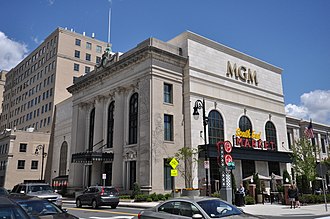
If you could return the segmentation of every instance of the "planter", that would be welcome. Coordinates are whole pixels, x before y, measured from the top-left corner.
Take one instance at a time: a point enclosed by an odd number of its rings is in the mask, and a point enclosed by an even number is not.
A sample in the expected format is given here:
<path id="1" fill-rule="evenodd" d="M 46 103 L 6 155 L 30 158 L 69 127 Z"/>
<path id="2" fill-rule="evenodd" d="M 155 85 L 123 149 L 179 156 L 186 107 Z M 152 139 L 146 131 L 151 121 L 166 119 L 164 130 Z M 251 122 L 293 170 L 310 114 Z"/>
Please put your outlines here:
<path id="1" fill-rule="evenodd" d="M 191 196 L 189 197 L 194 196 L 198 196 L 200 195 L 200 191 L 199 189 L 195 189 L 189 190 L 183 189 L 181 195 L 182 196 Z"/>

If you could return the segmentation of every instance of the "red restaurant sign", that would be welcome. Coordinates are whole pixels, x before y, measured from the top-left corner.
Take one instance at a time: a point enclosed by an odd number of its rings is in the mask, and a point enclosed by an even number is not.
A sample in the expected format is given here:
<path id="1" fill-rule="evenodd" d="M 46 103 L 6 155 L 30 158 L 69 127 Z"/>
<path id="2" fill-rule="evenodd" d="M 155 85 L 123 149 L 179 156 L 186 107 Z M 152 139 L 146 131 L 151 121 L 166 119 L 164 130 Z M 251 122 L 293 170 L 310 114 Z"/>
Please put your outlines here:
<path id="1" fill-rule="evenodd" d="M 239 147 L 252 148 L 256 149 L 271 150 L 276 150 L 276 146 L 275 142 L 264 141 L 260 139 L 261 135 L 261 132 L 257 133 L 255 133 L 255 131 L 250 132 L 250 130 L 243 132 L 239 129 L 241 128 L 237 128 L 236 131 L 236 136 L 234 140 L 234 146 Z"/>

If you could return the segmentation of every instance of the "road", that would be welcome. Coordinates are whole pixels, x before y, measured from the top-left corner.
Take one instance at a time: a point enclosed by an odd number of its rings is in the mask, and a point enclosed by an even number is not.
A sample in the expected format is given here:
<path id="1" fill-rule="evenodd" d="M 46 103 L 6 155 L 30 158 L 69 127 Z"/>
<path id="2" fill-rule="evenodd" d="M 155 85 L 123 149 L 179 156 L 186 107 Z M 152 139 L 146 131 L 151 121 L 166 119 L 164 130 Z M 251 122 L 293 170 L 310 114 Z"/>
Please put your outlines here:
<path id="1" fill-rule="evenodd" d="M 85 206 L 83 207 L 85 208 L 77 208 L 76 209 L 75 204 L 63 203 L 63 208 L 68 210 L 68 213 L 72 214 L 82 219 L 134 219 L 132 218 L 137 219 L 137 216 L 138 212 L 143 209 L 140 209 L 136 208 L 118 207 L 115 209 L 111 209 L 111 207 L 100 207 L 97 209 L 92 209 L 91 207 Z"/>

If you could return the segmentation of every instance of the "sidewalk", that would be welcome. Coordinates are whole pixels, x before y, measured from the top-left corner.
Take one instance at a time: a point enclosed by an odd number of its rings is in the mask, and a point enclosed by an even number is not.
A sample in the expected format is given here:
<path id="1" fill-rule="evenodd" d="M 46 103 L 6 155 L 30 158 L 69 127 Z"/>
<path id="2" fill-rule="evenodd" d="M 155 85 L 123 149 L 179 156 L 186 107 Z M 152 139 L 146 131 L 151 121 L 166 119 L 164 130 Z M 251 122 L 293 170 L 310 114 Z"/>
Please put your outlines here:
<path id="1" fill-rule="evenodd" d="M 266 216 L 279 216 L 284 217 L 297 216 L 301 215 L 302 216 L 316 216 L 325 219 L 325 218 L 330 219 L 330 204 L 327 205 L 328 210 L 327 212 L 325 208 L 325 204 L 306 205 L 299 208 L 294 209 L 290 209 L 289 205 L 274 204 L 267 203 L 263 204 L 247 205 L 243 207 L 239 207 L 245 212 L 253 215 Z M 122 200 L 118 203 L 120 207 L 143 208 L 150 208 L 156 206 L 160 202 L 133 202 L 129 200 Z M 63 203 L 70 203 L 72 204 L 76 202 L 72 199 L 63 199 Z M 329 217 L 323 217 L 327 215 Z"/>

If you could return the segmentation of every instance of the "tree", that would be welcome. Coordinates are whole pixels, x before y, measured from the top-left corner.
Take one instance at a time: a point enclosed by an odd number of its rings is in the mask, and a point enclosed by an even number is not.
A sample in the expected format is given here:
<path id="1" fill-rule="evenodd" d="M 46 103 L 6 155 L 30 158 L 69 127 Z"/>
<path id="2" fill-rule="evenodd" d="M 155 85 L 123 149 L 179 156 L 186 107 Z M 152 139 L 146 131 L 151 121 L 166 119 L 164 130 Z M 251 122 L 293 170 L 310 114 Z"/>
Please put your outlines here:
<path id="1" fill-rule="evenodd" d="M 317 148 L 313 146 L 312 145 L 309 140 L 305 138 L 301 138 L 293 145 L 292 150 L 292 162 L 293 168 L 297 175 L 302 175 L 306 176 L 308 181 L 312 181 L 315 179 L 316 175 L 315 166 L 316 168 L 316 158 L 315 154 L 317 153 Z"/>
<path id="2" fill-rule="evenodd" d="M 182 147 L 184 148 L 179 149 L 177 153 L 175 153 L 175 158 L 180 162 L 178 163 L 182 163 L 185 165 L 178 165 L 177 169 L 180 174 L 184 179 L 186 188 L 192 188 L 193 184 L 194 177 L 193 176 L 193 169 L 196 169 L 198 164 L 198 151 L 199 150 L 186 147 Z"/>

